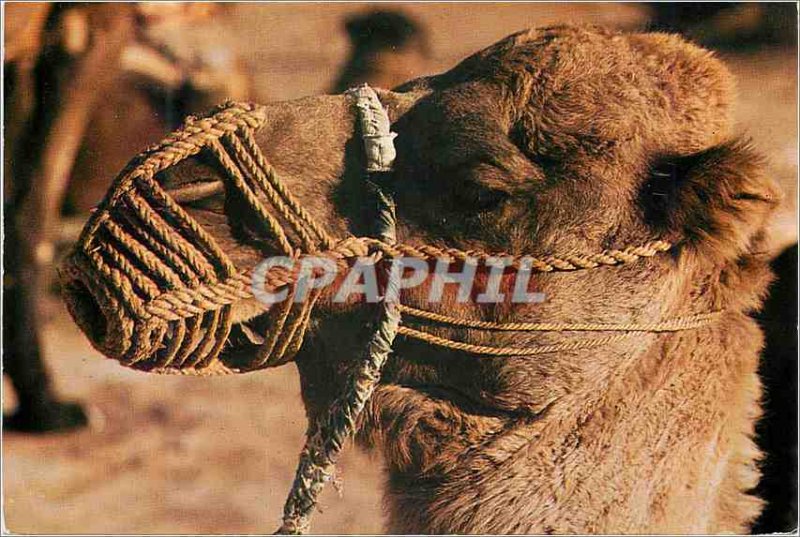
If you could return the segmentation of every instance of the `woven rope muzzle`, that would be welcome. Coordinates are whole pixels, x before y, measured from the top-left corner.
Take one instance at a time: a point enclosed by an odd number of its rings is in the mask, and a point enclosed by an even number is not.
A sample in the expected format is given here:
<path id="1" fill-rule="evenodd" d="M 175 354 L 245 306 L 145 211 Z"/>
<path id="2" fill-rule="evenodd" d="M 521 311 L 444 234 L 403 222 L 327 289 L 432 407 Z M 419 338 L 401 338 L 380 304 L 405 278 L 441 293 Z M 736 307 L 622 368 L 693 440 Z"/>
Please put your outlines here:
<path id="1" fill-rule="evenodd" d="M 86 226 L 74 250 L 60 271 L 69 311 L 98 350 L 128 366 L 145 370 L 219 373 L 236 371 L 218 359 L 232 327 L 231 304 L 252 297 L 248 275 L 236 268 L 211 235 L 170 196 L 158 181 L 159 172 L 203 151 L 210 153 L 262 223 L 272 232 L 284 255 L 293 255 L 301 248 L 307 252 L 328 244 L 330 239 L 315 226 L 304 223 L 304 212 L 282 211 L 287 216 L 285 226 L 276 220 L 262 200 L 285 209 L 286 201 L 269 185 L 269 175 L 273 175 L 254 139 L 254 133 L 265 123 L 265 107 L 228 102 L 203 119 L 188 118 L 184 126 L 155 147 L 137 156 L 120 176 Z"/>

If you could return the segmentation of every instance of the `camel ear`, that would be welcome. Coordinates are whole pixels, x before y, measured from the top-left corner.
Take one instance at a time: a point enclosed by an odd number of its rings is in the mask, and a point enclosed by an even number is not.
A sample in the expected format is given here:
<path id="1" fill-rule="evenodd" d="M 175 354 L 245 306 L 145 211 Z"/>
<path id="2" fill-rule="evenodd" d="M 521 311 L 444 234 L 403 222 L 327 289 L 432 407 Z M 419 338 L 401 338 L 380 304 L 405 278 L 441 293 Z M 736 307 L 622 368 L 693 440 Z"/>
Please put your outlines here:
<path id="1" fill-rule="evenodd" d="M 755 253 L 760 251 L 768 218 L 780 202 L 782 195 L 778 185 L 764 175 L 764 159 L 747 143 L 735 140 L 689 156 L 663 159 L 651 169 L 651 176 L 644 189 L 644 204 L 648 219 L 663 235 L 694 249 L 696 253 L 715 262 L 729 261 L 747 253 Z"/>

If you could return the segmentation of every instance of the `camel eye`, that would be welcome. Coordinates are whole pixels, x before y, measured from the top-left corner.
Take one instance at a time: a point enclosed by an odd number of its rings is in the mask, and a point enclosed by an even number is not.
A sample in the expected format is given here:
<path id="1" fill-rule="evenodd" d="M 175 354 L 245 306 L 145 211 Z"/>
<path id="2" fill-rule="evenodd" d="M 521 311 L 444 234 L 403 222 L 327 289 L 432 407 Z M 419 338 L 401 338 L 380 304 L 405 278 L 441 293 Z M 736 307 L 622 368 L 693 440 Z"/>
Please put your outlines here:
<path id="1" fill-rule="evenodd" d="M 667 225 L 672 210 L 677 200 L 677 194 L 685 172 L 678 159 L 666 158 L 661 158 L 651 164 L 640 192 L 640 201 L 646 217 L 651 224 L 659 227 Z"/>
<path id="2" fill-rule="evenodd" d="M 471 162 L 458 168 L 451 173 L 450 191 L 456 210 L 478 212 L 487 212 L 496 210 L 507 200 L 511 197 L 511 193 L 507 186 L 508 178 L 505 171 L 492 163 L 484 162 Z"/>
<path id="3" fill-rule="evenodd" d="M 481 212 L 485 212 L 495 210 L 504 202 L 509 198 L 509 193 L 501 190 L 493 189 L 471 182 L 467 182 L 459 185 L 454 189 L 454 194 L 458 208 Z"/>

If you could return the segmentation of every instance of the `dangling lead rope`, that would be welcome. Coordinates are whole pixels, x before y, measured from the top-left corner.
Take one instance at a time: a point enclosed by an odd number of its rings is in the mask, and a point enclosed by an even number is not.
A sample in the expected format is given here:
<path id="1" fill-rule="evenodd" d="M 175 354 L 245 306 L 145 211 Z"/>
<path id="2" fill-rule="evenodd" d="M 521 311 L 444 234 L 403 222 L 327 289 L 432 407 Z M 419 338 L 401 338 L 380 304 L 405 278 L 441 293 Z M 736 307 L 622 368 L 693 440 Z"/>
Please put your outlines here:
<path id="1" fill-rule="evenodd" d="M 359 416 L 376 387 L 398 330 L 400 319 L 400 312 L 396 302 L 383 300 L 380 305 L 376 328 L 357 368 L 349 379 L 345 392 L 333 402 L 326 416 L 308 428 L 306 444 L 301 454 L 294 482 L 284 507 L 283 523 L 276 533 L 283 534 L 306 534 L 309 529 L 311 516 L 323 487 L 332 477 L 335 464 L 346 440 L 352 436 Z M 365 85 L 350 91 L 356 97 L 361 131 L 366 155 L 367 174 L 389 172 L 396 156 L 392 141 L 396 134 L 390 132 L 389 119 L 373 89 Z M 383 242 L 393 245 L 396 241 L 396 219 L 394 202 L 373 184 L 378 208 L 376 236 Z M 399 296 L 399 274 L 389 277 L 386 287 L 386 296 Z"/>
<path id="2" fill-rule="evenodd" d="M 358 417 L 377 386 L 383 367 L 390 352 L 400 322 L 400 314 L 395 302 L 382 302 L 376 330 L 357 369 L 349 380 L 346 391 L 331 407 L 326 417 L 308 431 L 309 436 L 301 455 L 293 486 L 285 504 L 282 525 L 276 533 L 281 534 L 304 534 L 308 532 L 312 514 L 324 485 L 331 479 L 336 462 L 346 440 L 353 435 Z M 387 284 L 387 291 L 398 292 L 397 277 L 392 277 Z"/>

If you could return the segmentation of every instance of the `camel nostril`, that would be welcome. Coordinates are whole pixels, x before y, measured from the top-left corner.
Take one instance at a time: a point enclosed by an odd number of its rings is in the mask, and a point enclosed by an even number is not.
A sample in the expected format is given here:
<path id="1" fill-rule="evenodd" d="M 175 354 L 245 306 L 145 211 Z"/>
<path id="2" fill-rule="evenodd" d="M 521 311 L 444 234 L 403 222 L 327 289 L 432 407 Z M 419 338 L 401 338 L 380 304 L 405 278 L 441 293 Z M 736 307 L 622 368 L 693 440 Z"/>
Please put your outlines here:
<path id="1" fill-rule="evenodd" d="M 79 280 L 73 280 L 69 285 L 67 290 L 75 318 L 92 341 L 98 344 L 102 343 L 107 333 L 107 321 L 96 299 L 83 282 Z"/>

